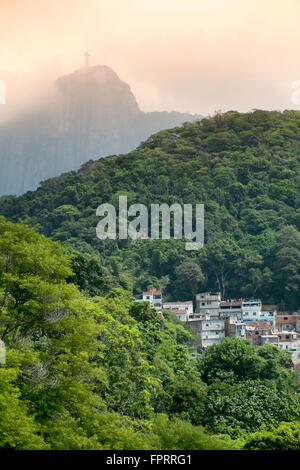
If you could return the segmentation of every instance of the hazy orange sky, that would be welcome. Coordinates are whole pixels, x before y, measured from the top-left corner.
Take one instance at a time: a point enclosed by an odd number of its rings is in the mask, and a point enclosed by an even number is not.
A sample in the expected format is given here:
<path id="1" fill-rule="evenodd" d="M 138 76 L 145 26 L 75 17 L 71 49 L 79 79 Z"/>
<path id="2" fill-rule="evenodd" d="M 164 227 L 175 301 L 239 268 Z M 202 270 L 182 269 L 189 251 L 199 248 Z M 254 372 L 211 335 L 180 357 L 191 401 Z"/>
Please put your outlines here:
<path id="1" fill-rule="evenodd" d="M 75 0 L 0 0 L 0 78 L 8 81 L 8 102 L 30 102 L 42 94 L 42 87 L 47 85 L 62 73 L 69 73 L 83 64 L 85 50 L 90 52 L 92 65 L 105 64 L 111 66 L 123 80 L 129 83 L 141 108 L 146 111 L 157 110 L 175 110 L 206 114 L 219 110 L 235 109 L 245 111 L 254 108 L 274 109 L 297 108 L 291 101 L 291 83 L 300 78 L 300 0 Z"/>

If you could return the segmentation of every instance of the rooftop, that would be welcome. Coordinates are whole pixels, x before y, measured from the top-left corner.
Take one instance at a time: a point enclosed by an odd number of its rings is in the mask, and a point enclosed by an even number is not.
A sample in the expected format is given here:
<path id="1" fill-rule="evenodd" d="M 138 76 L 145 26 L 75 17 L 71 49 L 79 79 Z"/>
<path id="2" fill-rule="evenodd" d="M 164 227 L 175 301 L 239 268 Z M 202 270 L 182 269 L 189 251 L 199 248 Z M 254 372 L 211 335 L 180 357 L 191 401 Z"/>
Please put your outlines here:
<path id="1" fill-rule="evenodd" d="M 223 306 L 230 306 L 234 305 L 236 306 L 240 306 L 242 305 L 242 301 L 221 301 L 220 304 L 221 308 Z"/>
<path id="2" fill-rule="evenodd" d="M 144 295 L 150 295 L 155 294 L 160 295 L 162 294 L 161 290 L 159 290 L 153 287 L 149 288 L 148 289 L 148 290 L 143 292 Z"/>
<path id="3" fill-rule="evenodd" d="M 185 309 L 170 309 L 169 312 L 176 314 L 186 314 L 189 312 Z"/>

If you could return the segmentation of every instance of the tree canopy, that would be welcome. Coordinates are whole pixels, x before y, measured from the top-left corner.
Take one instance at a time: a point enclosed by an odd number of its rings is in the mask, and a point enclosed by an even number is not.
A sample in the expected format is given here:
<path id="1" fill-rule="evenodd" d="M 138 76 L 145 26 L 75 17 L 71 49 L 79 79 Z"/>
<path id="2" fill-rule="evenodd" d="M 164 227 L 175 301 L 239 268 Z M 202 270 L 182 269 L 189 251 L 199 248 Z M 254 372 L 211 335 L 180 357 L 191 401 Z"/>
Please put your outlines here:
<path id="1" fill-rule="evenodd" d="M 138 292 L 150 285 L 164 286 L 164 293 L 171 298 L 179 296 L 189 299 L 195 289 L 218 290 L 227 298 L 261 296 L 265 303 L 284 303 L 288 310 L 297 309 L 300 301 L 299 292 L 300 168 L 299 152 L 300 146 L 300 111 L 271 112 L 256 110 L 250 113 L 229 112 L 160 132 L 152 136 L 129 154 L 103 158 L 95 162 L 88 162 L 77 172 L 70 172 L 43 182 L 39 188 L 20 197 L 4 196 L 0 198 L 0 214 L 15 222 L 21 219 L 36 227 L 42 233 L 69 246 L 78 253 L 73 259 L 73 281 L 92 296 L 108 291 L 113 287 L 120 287 Z M 205 204 L 205 246 L 200 251 L 186 252 L 183 240 L 98 240 L 94 232 L 97 224 L 96 209 L 102 203 L 113 203 L 117 208 L 119 195 L 127 195 L 129 204 L 142 203 L 149 208 L 154 203 Z M 191 275 L 179 289 L 178 275 L 186 269 L 187 263 L 194 263 Z M 195 265 L 200 269 L 203 275 L 196 274 Z"/>

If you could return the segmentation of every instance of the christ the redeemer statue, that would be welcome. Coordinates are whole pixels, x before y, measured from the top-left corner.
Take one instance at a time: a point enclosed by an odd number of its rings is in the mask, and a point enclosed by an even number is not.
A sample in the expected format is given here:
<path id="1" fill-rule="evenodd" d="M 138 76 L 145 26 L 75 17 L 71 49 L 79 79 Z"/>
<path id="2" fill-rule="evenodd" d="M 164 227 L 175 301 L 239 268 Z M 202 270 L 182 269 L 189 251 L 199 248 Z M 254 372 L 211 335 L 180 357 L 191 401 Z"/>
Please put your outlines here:
<path id="1" fill-rule="evenodd" d="M 84 56 L 85 54 L 85 65 L 88 66 L 89 66 L 89 60 L 90 54 L 87 52 L 85 52 Z"/>

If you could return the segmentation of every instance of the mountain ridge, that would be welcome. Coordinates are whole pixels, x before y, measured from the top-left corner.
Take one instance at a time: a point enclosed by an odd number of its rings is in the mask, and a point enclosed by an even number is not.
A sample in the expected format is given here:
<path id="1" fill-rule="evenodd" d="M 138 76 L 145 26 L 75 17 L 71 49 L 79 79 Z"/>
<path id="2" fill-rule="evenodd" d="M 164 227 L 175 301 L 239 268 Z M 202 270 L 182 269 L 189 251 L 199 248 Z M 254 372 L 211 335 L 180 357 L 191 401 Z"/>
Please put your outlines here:
<path id="1" fill-rule="evenodd" d="M 110 67 L 99 65 L 97 66 L 85 66 L 68 75 L 61 76 L 56 82 L 55 92 L 47 104 L 31 113 L 29 111 L 11 121 L 0 126 L 0 194 L 20 194 L 37 188 L 41 180 L 56 176 L 67 171 L 77 170 L 84 162 L 111 154 L 127 153 L 135 148 L 140 142 L 158 130 L 180 124 L 185 121 L 191 121 L 201 117 L 183 113 L 166 113 L 162 112 L 142 113 L 128 84 L 121 80 Z"/>

